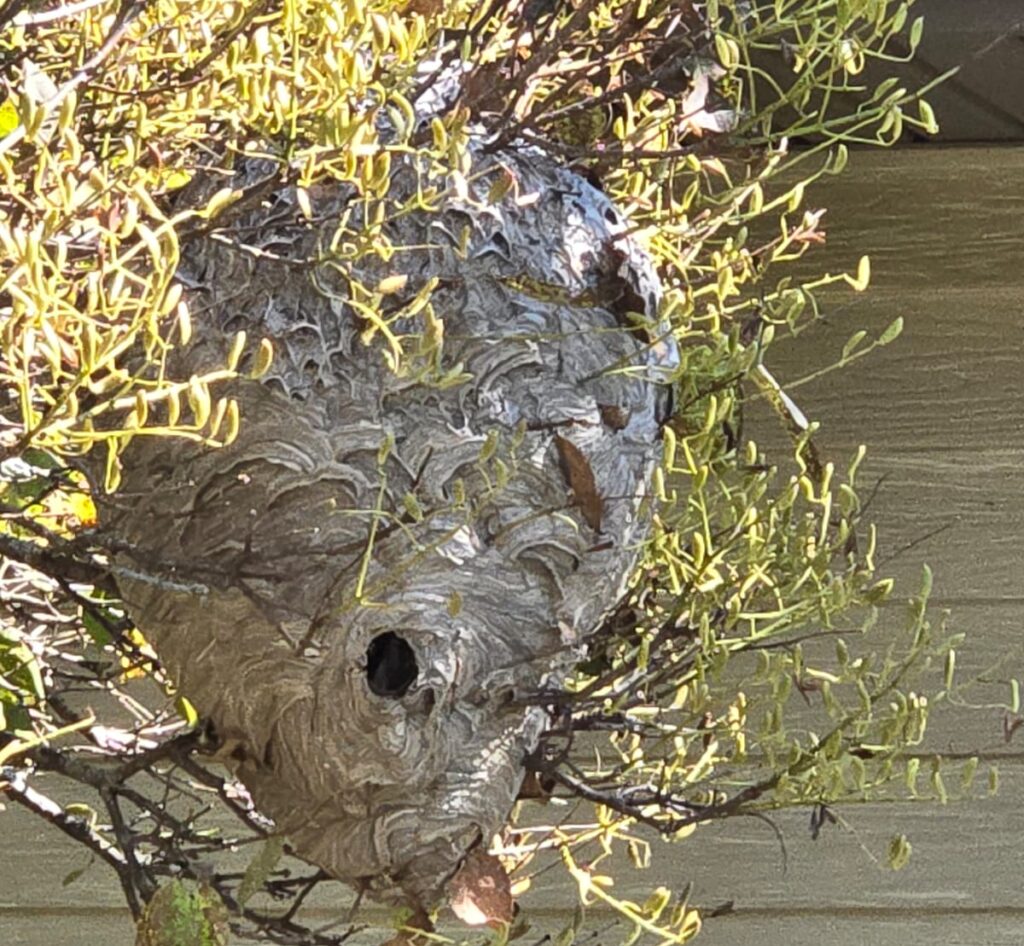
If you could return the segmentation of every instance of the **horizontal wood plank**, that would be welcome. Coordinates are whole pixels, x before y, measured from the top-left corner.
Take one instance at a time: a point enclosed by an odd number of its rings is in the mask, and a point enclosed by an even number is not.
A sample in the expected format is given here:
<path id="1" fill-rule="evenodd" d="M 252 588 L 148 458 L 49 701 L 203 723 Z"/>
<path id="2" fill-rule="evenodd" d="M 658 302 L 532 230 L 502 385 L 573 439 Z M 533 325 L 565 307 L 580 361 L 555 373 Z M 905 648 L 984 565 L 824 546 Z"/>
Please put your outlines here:
<path id="1" fill-rule="evenodd" d="M 936 572 L 936 597 L 949 602 L 1024 601 L 1024 562 L 1018 546 L 1024 523 L 1018 479 L 1024 464 L 1024 386 L 1019 383 L 1024 356 L 1024 331 L 1017 316 L 1024 304 L 1024 149 L 975 148 L 856 154 L 851 172 L 819 189 L 832 221 L 828 246 L 798 266 L 802 273 L 851 269 L 862 252 L 873 256 L 873 286 L 864 294 L 835 290 L 824 294 L 824 320 L 794 339 L 781 340 L 769 353 L 769 367 L 785 386 L 836 362 L 845 342 L 860 328 L 876 336 L 898 315 L 905 319 L 903 337 L 857 362 L 792 389 L 793 397 L 808 416 L 822 423 L 819 441 L 825 453 L 842 464 L 861 443 L 870 450 L 860 478 L 866 494 L 879 485 L 869 512 L 883 535 L 880 559 L 900 577 L 913 578 L 927 560 Z M 746 432 L 768 446 L 780 444 L 780 431 L 763 404 L 751 403 Z"/>
<path id="2" fill-rule="evenodd" d="M 1017 803 L 1024 789 L 1024 755 L 1001 762 L 1001 793 L 986 800 L 983 769 L 974 793 L 984 799 L 970 804 L 863 804 L 839 810 L 851 829 L 828 827 L 816 842 L 810 836 L 808 811 L 782 813 L 774 816 L 788 849 L 785 857 L 775 834 L 765 824 L 749 818 L 701 827 L 694 835 L 677 842 L 653 841 L 653 868 L 635 871 L 620 863 L 616 888 L 622 896 L 641 897 L 658 883 L 680 888 L 692 881 L 695 901 L 707 907 L 728 899 L 745 908 L 868 908 L 881 905 L 951 910 L 967 906 L 1024 907 L 1024 896 L 1019 879 L 1024 868 L 1024 809 Z M 68 887 L 62 883 L 69 871 L 85 865 L 87 854 L 56 831 L 17 808 L 4 813 L 4 848 L 18 853 L 17 871 L 6 870 L 0 894 L 0 914 L 122 908 L 123 902 L 112 871 L 98 864 Z M 572 888 L 560 870 L 552 870 L 534 886 L 524 904 L 545 913 L 571 902 Z M 909 867 L 897 874 L 881 866 L 889 839 L 897 832 L 907 833 L 915 848 Z M 321 909 L 343 909 L 351 897 L 338 885 L 329 885 L 314 905 Z M 530 811 L 531 819 L 555 820 L 565 809 L 554 803 Z M 243 869 L 254 849 L 236 858 Z M 951 796 L 958 794 L 955 779 L 949 774 Z"/>
<path id="3" fill-rule="evenodd" d="M 867 909 L 862 911 L 844 912 L 825 908 L 817 910 L 800 910 L 780 915 L 771 911 L 740 911 L 736 915 L 709 920 L 697 942 L 701 946 L 835 946 L 862 946 L 866 943 L 912 946 L 1019 946 L 1024 916 L 1020 910 L 1002 911 L 982 910 L 951 913 L 939 913 L 901 908 L 894 910 Z"/>
<path id="4" fill-rule="evenodd" d="M 808 274 L 850 269 L 864 253 L 872 257 L 872 286 L 864 296 L 846 296 L 871 307 L 880 291 L 943 293 L 952 289 L 994 290 L 1021 285 L 1024 280 L 1021 211 L 1024 201 L 1024 189 L 1019 185 L 1024 171 L 1024 148 L 1013 146 L 939 147 L 884 151 L 859 150 L 851 154 L 848 169 L 838 177 L 825 179 L 807 189 L 805 207 L 828 208 L 824 221 L 828 244 L 807 254 L 796 269 Z M 958 312 L 966 322 L 975 320 L 987 310 L 984 298 L 977 298 L 977 305 Z"/>
<path id="5" fill-rule="evenodd" d="M 708 919 L 697 942 L 701 946 L 782 946 L 861 946 L 866 943 L 917 946 L 1019 946 L 1024 911 L 983 909 L 940 912 L 907 908 L 851 910 L 837 910 L 827 907 L 814 909 L 800 908 L 789 911 L 739 909 L 729 915 Z M 5 946 L 128 946 L 134 941 L 128 916 L 104 910 L 12 914 L 0 909 L 0 928 Z M 546 933 L 556 933 L 562 926 L 556 917 L 535 918 L 530 931 L 520 942 L 532 946 Z M 389 935 L 380 929 L 361 933 L 348 941 L 353 946 L 378 946 Z M 613 946 L 623 938 L 614 928 L 593 941 L 605 946 Z M 247 941 L 234 938 L 232 946 L 243 946 Z"/>

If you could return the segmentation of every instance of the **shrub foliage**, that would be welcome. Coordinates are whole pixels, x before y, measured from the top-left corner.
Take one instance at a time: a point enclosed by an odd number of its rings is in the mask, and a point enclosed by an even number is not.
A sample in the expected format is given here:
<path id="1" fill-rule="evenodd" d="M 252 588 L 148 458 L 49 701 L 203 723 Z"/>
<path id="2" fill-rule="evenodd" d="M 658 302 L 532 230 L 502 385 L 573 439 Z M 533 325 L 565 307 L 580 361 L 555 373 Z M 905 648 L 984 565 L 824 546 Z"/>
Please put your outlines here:
<path id="1" fill-rule="evenodd" d="M 864 520 L 856 473 L 864 451 L 836 463 L 817 451 L 811 424 L 769 370 L 772 343 L 818 319 L 818 292 L 833 283 L 864 291 L 870 270 L 800 281 L 786 267 L 823 241 L 822 212 L 806 202 L 817 180 L 842 172 L 850 144 L 895 142 L 906 126 L 934 127 L 928 104 L 891 81 L 864 85 L 865 63 L 910 56 L 922 30 L 902 0 L 487 0 L 94 0 L 55 7 L 8 0 L 0 5 L 0 178 L 0 547 L 5 557 L 0 589 L 0 782 L 10 798 L 50 821 L 116 870 L 145 942 L 157 943 L 174 905 L 206 920 L 202 935 L 222 942 L 228 928 L 280 942 L 335 943 L 346 933 L 308 931 L 299 906 L 324 876 L 283 866 L 281 846 L 235 784 L 218 772 L 191 706 L 171 689 L 117 597 L 117 573 L 89 493 L 118 490 L 121 452 L 134 437 L 178 437 L 218 448 L 247 421 L 220 388 L 241 369 L 262 371 L 274 354 L 240 336 L 222 367 L 201 377 L 175 377 L 168 354 L 189 340 L 194 320 L 175 274 L 182 240 L 216 230 L 261 199 L 260 188 L 207 187 L 242 154 L 269 159 L 300 192 L 332 180 L 358 194 L 331 244 L 335 266 L 352 273 L 360 261 L 391 258 L 385 223 L 404 213 L 427 213 L 475 181 L 471 137 L 484 152 L 539 148 L 597 182 L 616 202 L 657 264 L 666 290 L 663 311 L 682 353 L 650 514 L 654 526 L 631 592 L 596 632 L 585 659 L 560 691 L 541 695 L 554 720 L 532 760 L 534 793 L 556 808 L 543 829 L 514 821 L 494 844 L 520 892 L 552 857 L 578 882 L 580 902 L 611 905 L 634 932 L 683 943 L 699 931 L 700 914 L 681 891 L 658 888 L 644 904 L 621 900 L 599 863 L 620 846 L 641 865 L 655 836 L 679 841 L 710 820 L 810 805 L 820 827 L 839 803 L 917 793 L 917 767 L 902 754 L 922 738 L 930 700 L 914 690 L 916 673 L 938 660 L 952 668 L 951 641 L 936 639 L 925 612 L 926 587 L 903 623 L 876 620 L 892 584 L 874 574 L 874 530 Z M 443 334 L 425 296 L 419 332 L 399 333 L 380 302 L 393 288 L 351 278 L 351 304 L 366 322 L 366 354 L 412 376 L 431 371 Z M 222 865 L 240 835 L 209 831 L 199 796 L 239 815 L 243 839 L 262 842 L 246 871 Z M 418 194 L 400 198 L 391 191 L 391 167 L 413 151 L 430 165 Z M 767 452 L 743 418 L 766 403 L 780 422 Z M 845 363 L 897 338 L 899 321 L 876 338 L 857 331 L 843 351 Z M 89 795 L 88 803 L 61 807 L 45 794 L 58 775 Z M 99 452 L 105 474 L 87 483 L 80 460 Z M 889 857 L 899 867 L 910 848 L 897 837 Z M 946 795 L 938 768 L 929 793 Z M 503 198 L 516 181 L 496 182 Z"/>

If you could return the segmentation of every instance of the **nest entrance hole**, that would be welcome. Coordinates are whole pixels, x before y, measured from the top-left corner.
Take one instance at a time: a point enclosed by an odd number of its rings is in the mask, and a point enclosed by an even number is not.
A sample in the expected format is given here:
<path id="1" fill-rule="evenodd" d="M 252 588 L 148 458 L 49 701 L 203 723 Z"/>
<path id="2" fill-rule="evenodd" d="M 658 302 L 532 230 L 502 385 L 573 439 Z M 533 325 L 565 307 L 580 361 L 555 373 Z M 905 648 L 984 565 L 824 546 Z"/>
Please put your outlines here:
<path id="1" fill-rule="evenodd" d="M 388 631 L 377 636 L 369 644 L 366 654 L 367 679 L 369 688 L 376 696 L 398 699 L 405 695 L 417 678 L 419 670 L 414 650 L 406 640 L 393 632 Z"/>

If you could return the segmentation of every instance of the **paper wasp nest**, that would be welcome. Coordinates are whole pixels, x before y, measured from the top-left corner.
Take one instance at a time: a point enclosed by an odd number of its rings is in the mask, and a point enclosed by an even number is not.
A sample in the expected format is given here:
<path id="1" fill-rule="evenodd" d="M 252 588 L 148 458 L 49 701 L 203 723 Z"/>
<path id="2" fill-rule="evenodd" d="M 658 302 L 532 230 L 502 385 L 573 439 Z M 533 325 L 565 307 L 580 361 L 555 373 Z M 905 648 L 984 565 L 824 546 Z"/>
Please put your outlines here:
<path id="1" fill-rule="evenodd" d="M 180 687 L 233 750 L 238 776 L 300 854 L 336 876 L 386 900 L 425 905 L 435 902 L 468 850 L 502 826 L 520 787 L 524 761 L 549 719 L 536 693 L 559 684 L 602 614 L 621 597 L 648 528 L 643 502 L 659 448 L 676 348 L 657 321 L 660 287 L 610 200 L 579 177 L 534 153 L 477 159 L 468 196 L 399 215 L 384 227 L 395 251 L 387 262 L 365 255 L 349 264 L 352 246 L 330 245 L 343 213 L 356 228 L 361 202 L 339 184 L 316 185 L 303 209 L 291 187 L 275 186 L 223 228 L 186 244 L 181 266 L 195 333 L 177 368 L 197 372 L 221 365 L 237 331 L 271 340 L 276 355 L 267 375 L 223 387 L 241 404 L 241 435 L 223 449 L 196 448 L 177 439 L 136 437 L 125 454 L 122 488 L 104 502 L 102 526 L 121 543 L 121 566 L 172 580 L 122 580 L 131 613 Z M 370 324 L 357 304 L 373 306 L 408 353 L 399 373 L 385 363 L 386 335 L 360 338 Z M 401 311 L 435 278 L 430 304 L 438 322 Z M 409 164 L 394 173 L 393 194 L 415 194 L 416 174 Z M 236 172 L 233 186 L 242 187 L 267 171 L 253 163 Z M 383 292 L 359 296 L 348 275 Z"/>

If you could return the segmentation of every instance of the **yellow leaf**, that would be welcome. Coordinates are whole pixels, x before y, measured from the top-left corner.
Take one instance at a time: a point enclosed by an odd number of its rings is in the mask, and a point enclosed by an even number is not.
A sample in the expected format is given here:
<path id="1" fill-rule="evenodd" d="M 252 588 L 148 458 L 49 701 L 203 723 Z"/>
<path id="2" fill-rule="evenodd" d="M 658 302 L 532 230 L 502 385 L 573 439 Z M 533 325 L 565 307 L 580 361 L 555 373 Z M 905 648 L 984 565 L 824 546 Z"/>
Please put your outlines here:
<path id="1" fill-rule="evenodd" d="M 396 274 L 384 278 L 377 284 L 377 292 L 383 295 L 389 295 L 401 291 L 406 285 L 409 277 L 405 274 Z"/>
<path id="2" fill-rule="evenodd" d="M 133 653 L 125 652 L 120 659 L 121 666 L 123 670 L 120 679 L 122 683 L 129 680 L 143 678 L 153 671 L 156 654 L 138 629 L 133 628 L 122 636 L 124 643 L 132 647 Z"/>
<path id="3" fill-rule="evenodd" d="M 160 183 L 166 191 L 176 190 L 188 184 L 192 177 L 190 172 L 180 169 L 167 169 L 161 176 Z"/>
<path id="4" fill-rule="evenodd" d="M 253 368 L 250 375 L 251 378 L 257 379 L 263 376 L 269 369 L 272 363 L 273 357 L 273 346 L 270 340 L 264 337 L 260 342 L 259 347 Z"/>
<path id="5" fill-rule="evenodd" d="M 195 726 L 198 721 L 199 717 L 195 708 L 188 699 L 180 695 L 175 699 L 175 706 L 179 714 L 186 722 L 190 727 Z"/>
<path id="6" fill-rule="evenodd" d="M 90 495 L 83 492 L 73 492 L 68 497 L 68 504 L 71 514 L 77 518 L 83 527 L 90 527 L 96 524 L 97 518 L 97 513 L 95 505 Z"/>
<path id="7" fill-rule="evenodd" d="M 8 97 L 0 106 L 0 136 L 5 136 L 14 130 L 19 124 L 19 118 L 17 109 L 11 100 Z"/>

